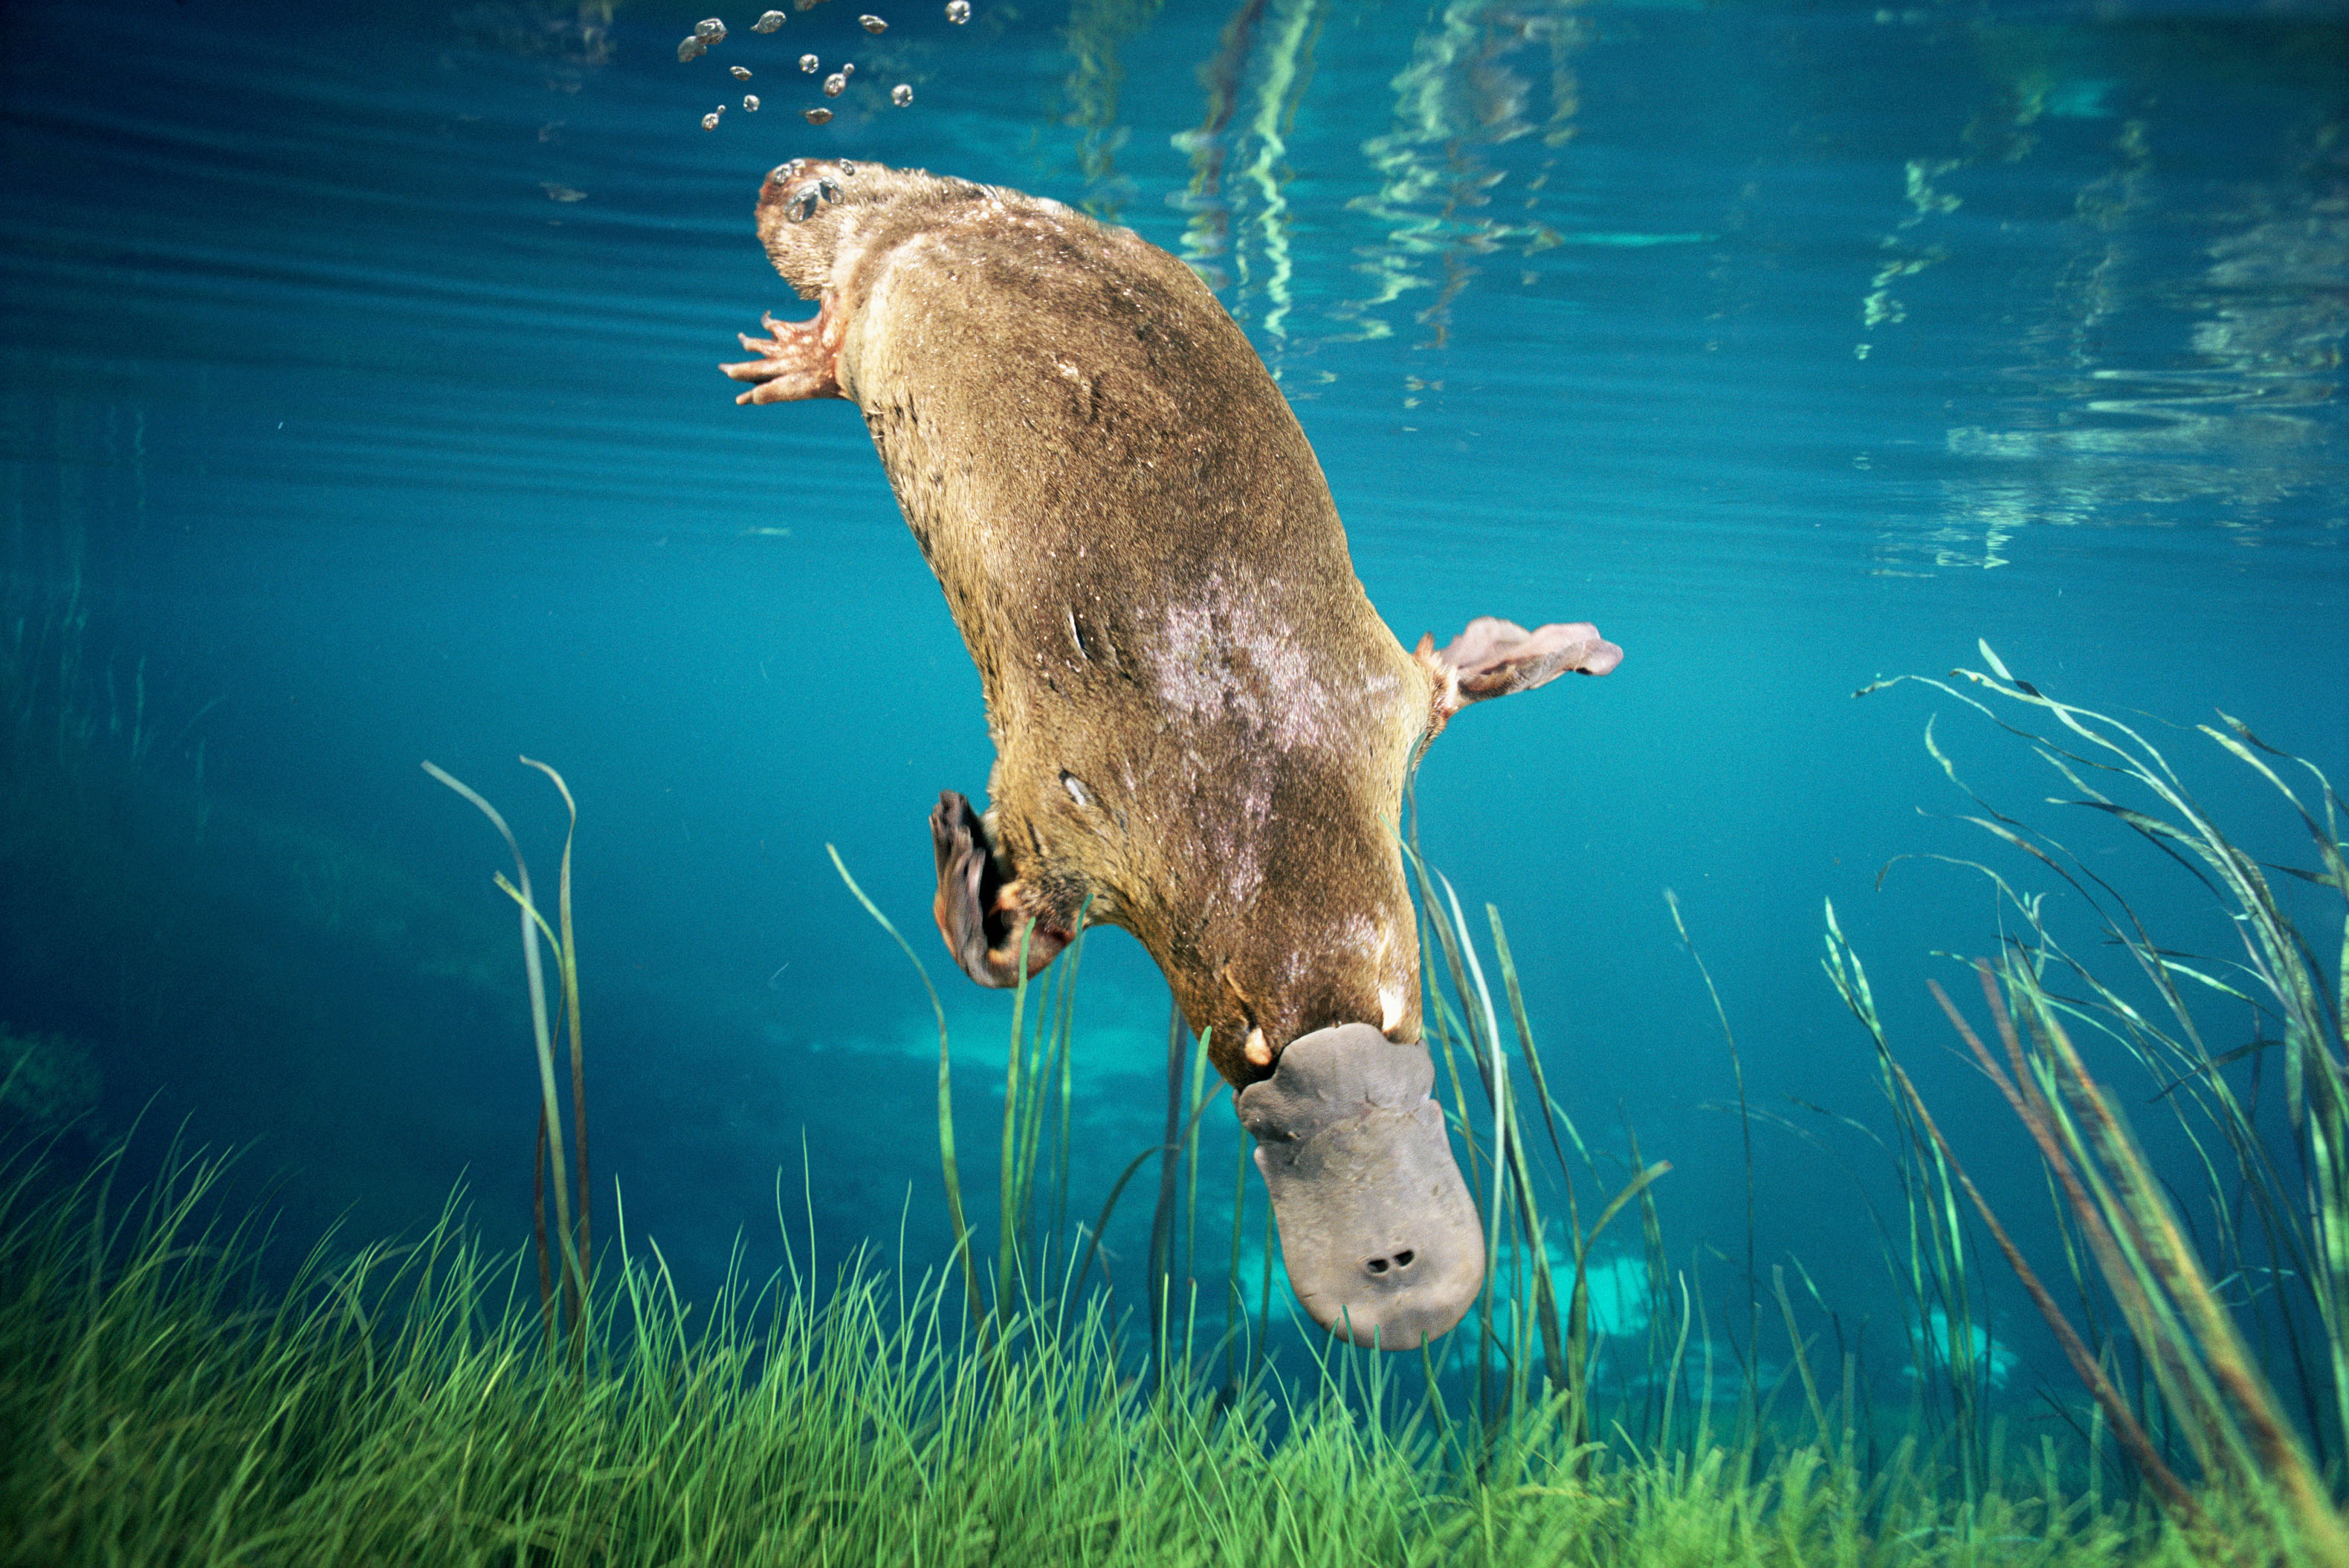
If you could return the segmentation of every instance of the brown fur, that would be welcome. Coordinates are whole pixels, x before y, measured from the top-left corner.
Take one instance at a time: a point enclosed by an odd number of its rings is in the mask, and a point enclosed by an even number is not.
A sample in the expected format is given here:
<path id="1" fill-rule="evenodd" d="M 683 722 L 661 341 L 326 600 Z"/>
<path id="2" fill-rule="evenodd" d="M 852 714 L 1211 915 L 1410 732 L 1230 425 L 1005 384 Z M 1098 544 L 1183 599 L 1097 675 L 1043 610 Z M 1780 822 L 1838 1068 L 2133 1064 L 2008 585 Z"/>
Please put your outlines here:
<path id="1" fill-rule="evenodd" d="M 759 232 L 777 268 L 822 314 L 744 344 L 764 355 L 728 373 L 761 383 L 744 401 L 838 394 L 858 403 L 901 506 L 980 672 L 997 759 L 988 785 L 994 913 L 1038 923 L 1031 956 L 1044 962 L 1081 917 L 1124 926 L 1152 953 L 1222 1076 L 1239 1086 L 1267 1074 L 1243 1054 L 1252 1030 L 1274 1051 L 1320 1026 L 1367 1021 L 1399 1041 L 1419 1037 L 1418 944 L 1395 831 L 1405 779 L 1421 745 L 1472 692 L 1430 643 L 1406 653 L 1366 598 L 1319 466 L 1286 401 L 1233 320 L 1185 265 L 1135 236 L 1047 201 L 905 170 L 799 161 L 771 174 L 759 201 Z M 1016 960 L 1000 952 L 982 977 L 1004 984 Z M 940 923 L 959 896 L 942 873 Z"/>

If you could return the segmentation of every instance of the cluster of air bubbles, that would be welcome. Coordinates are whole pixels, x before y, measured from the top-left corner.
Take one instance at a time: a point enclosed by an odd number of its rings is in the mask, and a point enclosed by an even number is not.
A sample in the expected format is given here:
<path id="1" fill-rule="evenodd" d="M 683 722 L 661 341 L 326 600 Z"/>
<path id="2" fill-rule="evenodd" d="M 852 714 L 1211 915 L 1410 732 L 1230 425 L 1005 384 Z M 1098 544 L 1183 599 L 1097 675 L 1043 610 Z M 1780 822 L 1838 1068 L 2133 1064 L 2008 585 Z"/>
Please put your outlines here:
<path id="1" fill-rule="evenodd" d="M 727 38 L 728 29 L 723 20 L 712 16 L 697 24 L 692 34 L 681 41 L 677 50 L 679 63 L 690 63 Z M 823 77 L 821 89 L 827 98 L 840 98 L 856 69 L 853 63 L 843 62 L 837 70 Z M 787 19 L 783 11 L 771 9 L 763 12 L 750 26 L 750 31 L 764 35 L 781 30 Z M 945 9 L 947 22 L 958 26 L 968 23 L 971 13 L 970 0 L 947 0 Z M 877 15 L 864 14 L 857 18 L 860 26 L 870 35 L 878 36 L 887 31 L 891 24 Z M 890 89 L 890 101 L 898 108 L 909 107 L 915 98 L 912 85 L 901 82 Z M 823 67 L 817 54 L 806 53 L 799 57 L 800 69 L 807 75 L 820 75 Z M 816 106 L 802 111 L 810 124 L 823 125 L 833 118 L 832 109 Z M 727 107 L 722 104 L 701 118 L 704 130 L 717 129 Z M 750 81 L 754 73 L 747 66 L 729 66 L 730 75 L 738 81 Z M 757 112 L 761 104 L 756 95 L 745 95 L 741 101 L 745 112 Z M 809 11 L 824 0 L 794 0 L 795 10 Z"/>
<path id="2" fill-rule="evenodd" d="M 728 30 L 722 21 L 715 17 L 697 23 L 694 33 L 679 43 L 678 54 L 680 63 L 688 63 L 725 38 Z"/>

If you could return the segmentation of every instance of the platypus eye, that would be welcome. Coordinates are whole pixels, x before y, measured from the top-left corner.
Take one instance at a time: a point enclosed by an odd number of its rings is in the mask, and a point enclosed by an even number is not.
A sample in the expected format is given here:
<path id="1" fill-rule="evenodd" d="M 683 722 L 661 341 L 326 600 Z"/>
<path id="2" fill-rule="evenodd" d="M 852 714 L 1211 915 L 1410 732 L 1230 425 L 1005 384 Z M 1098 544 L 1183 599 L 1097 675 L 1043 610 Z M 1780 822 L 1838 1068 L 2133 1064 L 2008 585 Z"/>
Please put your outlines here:
<path id="1" fill-rule="evenodd" d="M 819 198 L 818 191 L 811 189 L 802 192 L 792 201 L 786 211 L 787 219 L 793 223 L 803 222 L 812 216 L 816 209 Z"/>

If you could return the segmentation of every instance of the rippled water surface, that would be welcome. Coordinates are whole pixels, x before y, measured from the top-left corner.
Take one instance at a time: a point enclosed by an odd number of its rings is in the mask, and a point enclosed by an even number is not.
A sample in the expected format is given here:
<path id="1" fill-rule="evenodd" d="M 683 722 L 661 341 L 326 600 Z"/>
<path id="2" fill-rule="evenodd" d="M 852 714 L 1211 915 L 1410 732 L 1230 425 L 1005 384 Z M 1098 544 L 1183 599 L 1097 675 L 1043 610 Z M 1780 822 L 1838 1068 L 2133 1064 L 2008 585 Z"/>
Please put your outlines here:
<path id="1" fill-rule="evenodd" d="M 1982 860 L 2028 894 L 2054 879 L 1978 827 L 1959 784 L 2067 838 L 2186 951 L 2221 951 L 2233 936 L 2190 878 L 2093 811 L 2022 742 L 1928 686 L 1850 695 L 1882 676 L 1986 667 L 1977 640 L 2048 692 L 2191 725 L 2220 707 L 2340 777 L 2349 772 L 2349 490 L 2340 377 L 2349 308 L 2349 26 L 2338 5 L 1389 4 L 978 1 L 963 27 L 924 0 L 871 37 L 839 0 L 678 62 L 698 12 L 665 5 L 450 4 L 294 8 L 134 1 L 5 8 L 5 202 L 0 202 L 7 685 L 19 791 L 0 894 L 0 1025 L 70 1039 L 102 1081 L 92 1128 L 175 1124 L 250 1152 L 302 1227 L 347 1209 L 367 1234 L 426 1217 L 461 1175 L 498 1236 L 523 1235 L 534 1075 L 495 836 L 416 765 L 428 757 L 501 801 L 551 882 L 561 805 L 516 753 L 554 762 L 578 797 L 577 903 L 598 1164 L 692 1281 L 711 1280 L 738 1229 L 771 1264 L 777 1197 L 837 1255 L 860 1236 L 943 1257 L 930 1008 L 904 958 L 843 892 L 831 843 L 945 985 L 971 1144 L 989 1145 L 1008 1002 L 954 977 L 928 932 L 927 811 L 941 787 L 981 794 L 990 755 L 975 675 L 849 405 L 737 407 L 715 367 L 765 310 L 802 314 L 750 228 L 763 170 L 809 152 L 924 166 L 1081 205 L 1190 261 L 1247 331 L 1317 447 L 1372 599 L 1406 643 L 1481 614 L 1595 622 L 1627 651 L 1621 668 L 1467 714 L 1433 748 L 1418 790 L 1425 847 L 1463 893 L 1505 915 L 1558 1099 L 1593 1142 L 1675 1161 L 1659 1198 L 1677 1250 L 1744 1249 L 1745 1185 L 1728 1049 L 1663 889 L 1718 985 L 1754 1104 L 1883 1122 L 1872 1050 L 1817 971 L 1825 899 L 1870 964 L 1889 1022 L 2003 1197 L 2044 1202 L 2005 1116 L 1952 1061 L 1922 983 L 2013 923 L 1982 873 L 1932 856 Z M 1164 990 L 1132 941 L 1105 932 L 1085 954 L 1074 1188 L 1087 1211 L 1160 1121 Z M 1802 1260 L 1826 1298 L 1879 1312 L 1884 1267 L 1855 1193 L 1882 1156 L 1756 1128 L 1761 1258 Z M 2298 824 L 2205 737 L 2148 721 L 2147 732 L 2263 856 L 2306 859 Z M 1211 1112 L 1211 1190 L 1229 1192 L 1232 1130 Z M 1139 1278 L 1140 1234 L 1112 1231 L 1112 1280 Z M 859 67 L 835 100 L 796 61 Z M 2007 1332 L 2054 1377 L 2062 1367 L 2020 1321 Z"/>

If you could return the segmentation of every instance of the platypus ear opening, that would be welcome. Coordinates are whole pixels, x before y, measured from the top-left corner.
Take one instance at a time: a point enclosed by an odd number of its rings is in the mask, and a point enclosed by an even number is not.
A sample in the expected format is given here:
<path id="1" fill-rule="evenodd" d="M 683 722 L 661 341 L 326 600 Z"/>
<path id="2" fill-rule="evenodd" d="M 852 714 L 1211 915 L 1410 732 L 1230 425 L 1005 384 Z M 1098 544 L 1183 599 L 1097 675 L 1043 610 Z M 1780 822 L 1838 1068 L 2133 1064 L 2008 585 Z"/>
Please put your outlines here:
<path id="1" fill-rule="evenodd" d="M 995 988 L 1009 988 L 1019 982 L 1021 928 L 1033 918 L 1020 910 L 1022 883 L 1005 882 L 993 856 L 982 819 L 961 792 L 946 789 L 930 817 L 938 880 L 933 912 L 943 939 L 959 967 L 977 983 Z M 1030 977 L 1049 965 L 1072 936 L 1036 918 L 1027 938 L 1026 974 Z"/>
<path id="2" fill-rule="evenodd" d="M 1422 637 L 1416 655 L 1433 667 L 1442 684 L 1437 702 L 1446 715 L 1469 703 L 1539 686 L 1568 671 L 1598 676 L 1609 673 L 1621 662 L 1622 649 L 1602 637 L 1591 623 L 1549 624 L 1531 632 L 1506 619 L 1480 615 L 1441 651 L 1434 648 L 1432 634 Z"/>

